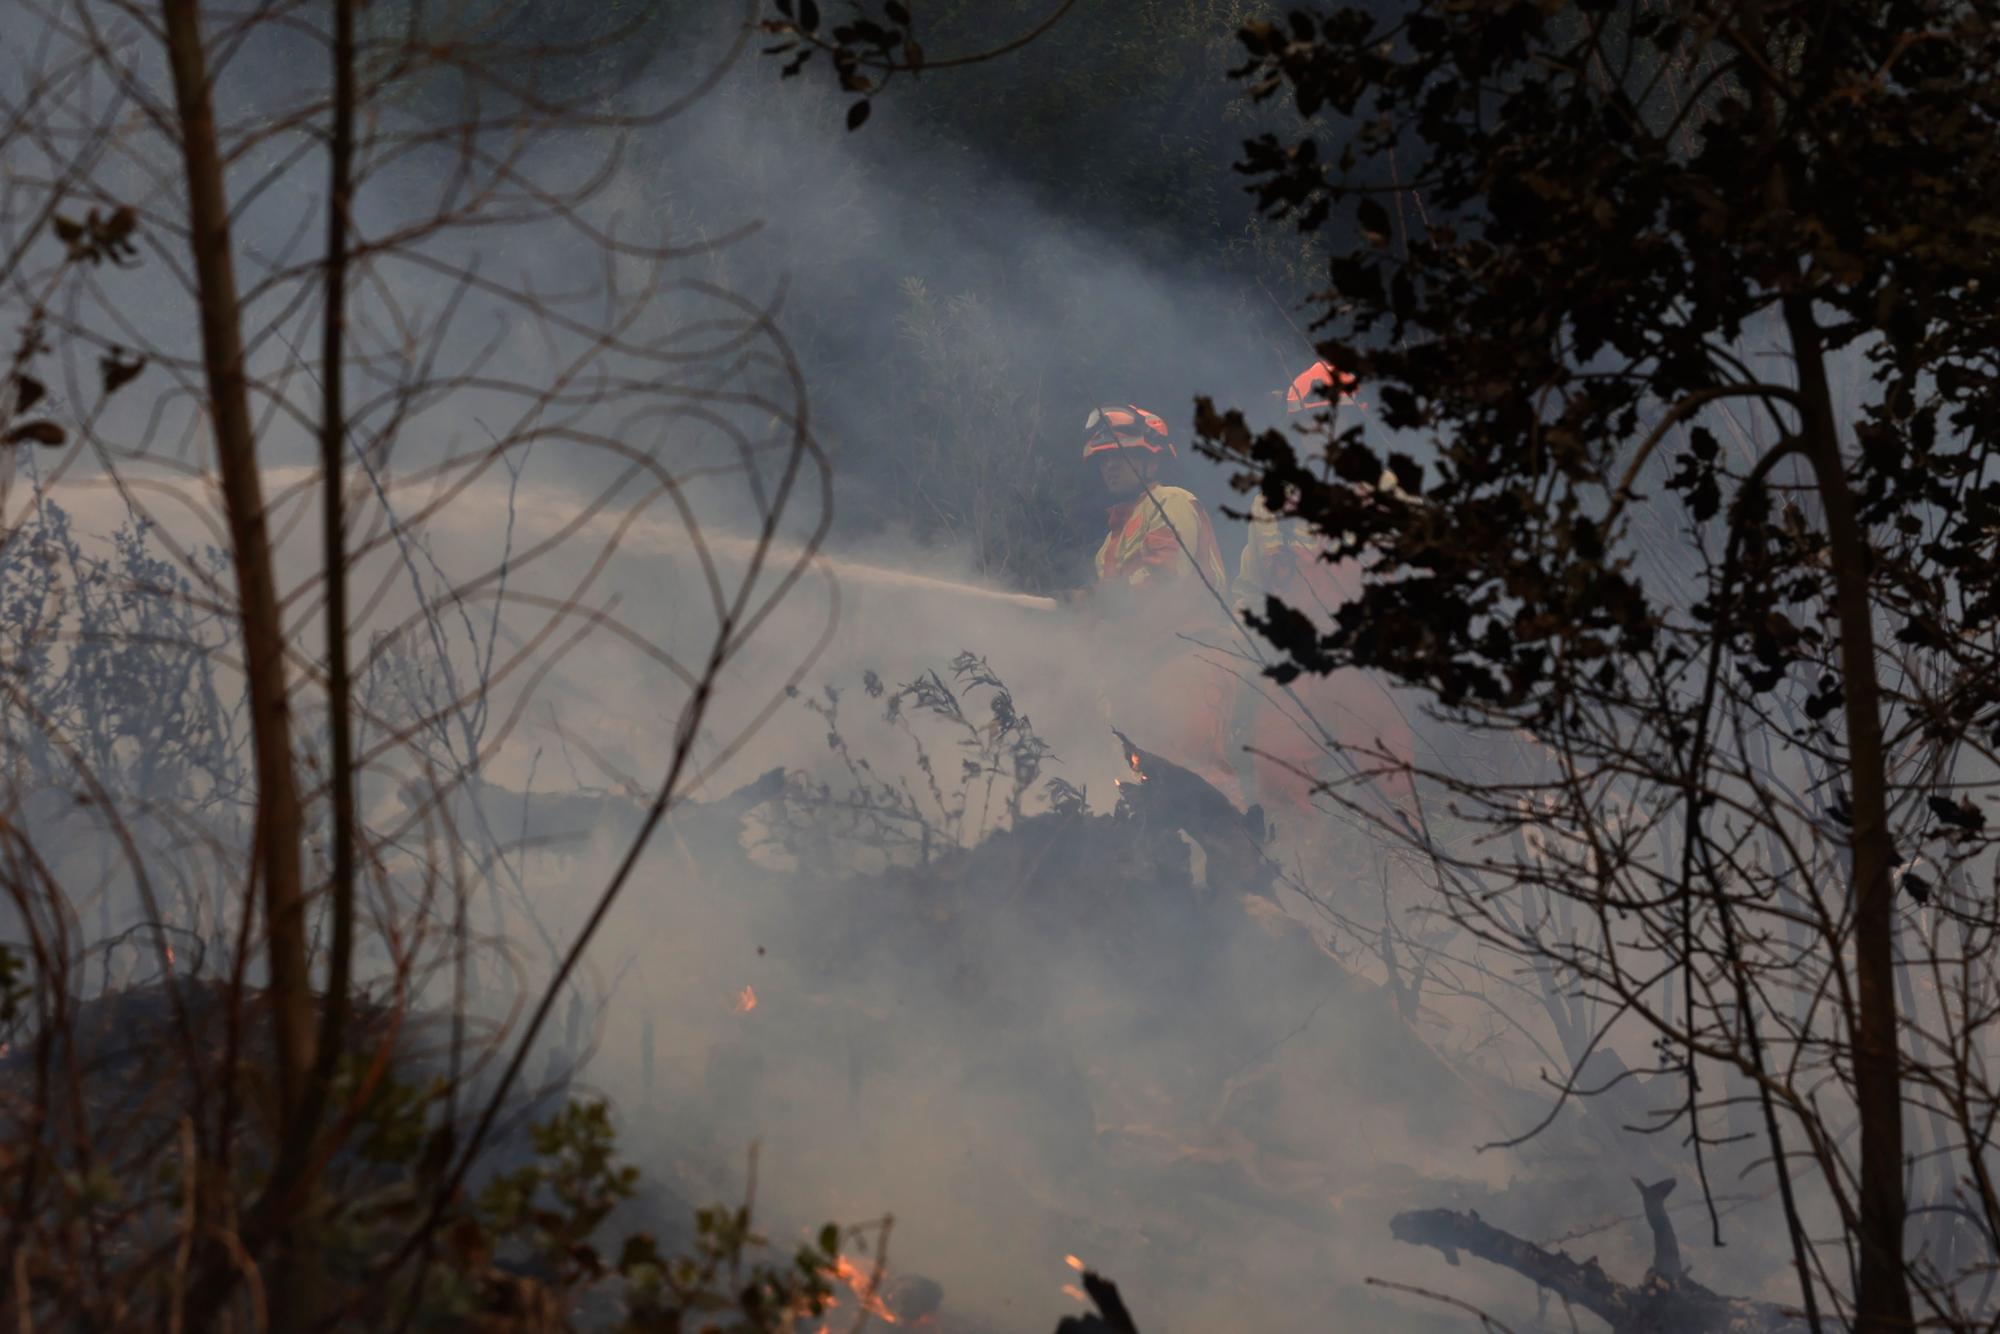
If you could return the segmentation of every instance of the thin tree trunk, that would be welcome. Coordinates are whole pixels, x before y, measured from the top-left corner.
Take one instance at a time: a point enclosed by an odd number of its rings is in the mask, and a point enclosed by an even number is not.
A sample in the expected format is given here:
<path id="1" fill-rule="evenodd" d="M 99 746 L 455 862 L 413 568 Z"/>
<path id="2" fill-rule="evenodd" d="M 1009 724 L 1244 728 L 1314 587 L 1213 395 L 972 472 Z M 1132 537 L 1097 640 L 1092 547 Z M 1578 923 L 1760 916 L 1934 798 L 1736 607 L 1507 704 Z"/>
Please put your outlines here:
<path id="1" fill-rule="evenodd" d="M 1855 1097 L 1860 1124 L 1859 1261 L 1855 1299 L 1855 1328 L 1863 1334 L 1910 1331 L 1913 1320 L 1904 1262 L 1904 1154 L 1894 962 L 1894 849 L 1887 816 L 1887 774 L 1869 586 L 1871 554 L 1854 503 L 1835 429 L 1818 328 L 1806 296 L 1786 297 L 1784 313 L 1798 368 L 1803 417 L 1802 441 L 1824 509 L 1836 595 L 1847 735 L 1856 1012 L 1853 1017 Z"/>
<path id="2" fill-rule="evenodd" d="M 357 847 L 350 696 L 343 462 L 346 432 L 344 389 L 345 300 L 348 263 L 355 109 L 355 0 L 333 0 L 333 86 L 327 243 L 322 336 L 320 449 L 322 470 L 323 572 L 327 593 L 325 620 L 331 770 L 329 792 L 332 820 L 330 903 L 331 938 L 315 1068 L 300 1125 L 293 1130 L 292 1145 L 304 1150 L 322 1115 L 345 1044 L 350 1005 Z"/>
<path id="3" fill-rule="evenodd" d="M 257 842 L 266 919 L 269 997 L 275 1033 L 282 1123 L 288 1127 L 299 1106 L 313 1061 L 313 1005 L 308 972 L 301 876 L 301 810 L 292 759 L 282 629 L 248 398 L 224 181 L 196 0 L 163 0 L 164 29 L 172 71 L 186 173 L 191 244 L 199 293 L 202 346 L 211 418 L 236 570 L 257 778 Z"/>
<path id="4" fill-rule="evenodd" d="M 331 941 L 312 1069 L 257 1213 L 266 1226 L 283 1227 L 294 1219 L 292 1245 L 278 1271 L 280 1287 L 273 1304 L 274 1325 L 301 1327 L 322 1309 L 325 1297 L 317 1219 L 309 1208 L 321 1166 L 332 1146 L 322 1147 L 318 1139 L 348 1040 L 357 852 L 350 696 L 343 462 L 346 432 L 344 393 L 345 300 L 348 264 L 355 109 L 355 0 L 334 0 L 328 216 L 322 327 L 320 451 L 322 468 L 323 574 L 327 591 L 325 621 L 331 770 L 328 789 L 332 818 L 330 903 Z"/>

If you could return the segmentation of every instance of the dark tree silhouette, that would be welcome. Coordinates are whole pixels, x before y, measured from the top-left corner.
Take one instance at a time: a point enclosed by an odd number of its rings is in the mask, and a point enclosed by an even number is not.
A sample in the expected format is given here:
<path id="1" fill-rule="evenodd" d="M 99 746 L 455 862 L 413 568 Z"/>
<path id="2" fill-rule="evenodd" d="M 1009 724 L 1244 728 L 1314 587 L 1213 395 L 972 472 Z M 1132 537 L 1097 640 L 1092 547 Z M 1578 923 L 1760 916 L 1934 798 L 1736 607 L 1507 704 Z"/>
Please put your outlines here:
<path id="1" fill-rule="evenodd" d="M 1357 8 L 1248 27 L 1246 79 L 1319 121 L 1299 141 L 1252 140 L 1243 165 L 1262 206 L 1330 242 L 1322 353 L 1366 383 L 1382 425 L 1414 442 L 1384 454 L 1353 424 L 1319 447 L 1199 404 L 1212 450 L 1247 466 L 1244 483 L 1373 567 L 1368 590 L 1326 629 L 1275 603 L 1252 618 L 1299 672 L 1365 665 L 1428 688 L 1449 715 L 1538 739 L 1548 770 L 1508 789 L 1457 787 L 1495 826 L 1543 832 L 1535 854 L 1439 865 L 1456 912 L 1494 939 L 1532 953 L 1555 949 L 1572 982 L 1649 1026 L 1687 1077 L 1687 1126 L 1701 1155 L 1701 1062 L 1731 1066 L 1748 1082 L 1777 1163 L 1802 1136 L 1821 1196 L 1852 1242 L 1852 1278 L 1835 1281 L 1806 1235 L 1789 1169 L 1780 1173 L 1807 1312 L 1817 1326 L 1822 1293 L 1860 1330 L 1910 1329 L 1913 1287 L 1940 1322 L 1967 1321 L 1958 1280 L 1996 1254 L 2000 1217 L 1981 1148 L 1993 1102 L 1977 1027 L 1988 1011 L 1992 904 L 1965 883 L 1993 854 L 1983 799 L 1999 734 L 1999 433 L 2000 7 L 1990 0 L 1581 0 L 1558 4 L 1417 2 L 1383 20 Z M 1980 1253 L 1905 1246 L 1905 1111 L 1916 1105 L 1947 1162 L 1932 1204 L 1969 1219 Z M 1589 908 L 1596 935 L 1549 947 L 1487 892 L 1496 881 L 1539 885 Z"/>

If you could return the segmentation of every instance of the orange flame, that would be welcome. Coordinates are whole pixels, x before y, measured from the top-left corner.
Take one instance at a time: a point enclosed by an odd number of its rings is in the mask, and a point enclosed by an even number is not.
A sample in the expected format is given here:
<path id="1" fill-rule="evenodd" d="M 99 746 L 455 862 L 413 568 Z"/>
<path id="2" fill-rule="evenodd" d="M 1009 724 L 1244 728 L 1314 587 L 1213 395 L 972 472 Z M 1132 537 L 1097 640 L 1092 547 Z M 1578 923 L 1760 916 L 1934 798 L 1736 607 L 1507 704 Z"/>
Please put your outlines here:
<path id="1" fill-rule="evenodd" d="M 1059 1290 L 1065 1295 L 1084 1305 L 1090 1305 L 1091 1301 L 1087 1294 L 1074 1283 L 1064 1283 Z M 1064 1263 L 1072 1270 L 1082 1274 L 1086 1268 L 1084 1262 L 1075 1254 L 1065 1254 Z"/>
<path id="2" fill-rule="evenodd" d="M 899 1324 L 898 1318 L 876 1292 L 872 1273 L 855 1263 L 844 1254 L 835 1258 L 833 1273 L 838 1280 L 852 1290 L 861 1307 L 871 1315 L 886 1324 Z M 828 1303 L 829 1308 L 839 1305 L 836 1299 Z"/>
<path id="3" fill-rule="evenodd" d="M 758 999 L 752 986 L 747 985 L 736 994 L 734 1009 L 738 1013 L 748 1013 L 754 1011 L 758 1005 Z"/>

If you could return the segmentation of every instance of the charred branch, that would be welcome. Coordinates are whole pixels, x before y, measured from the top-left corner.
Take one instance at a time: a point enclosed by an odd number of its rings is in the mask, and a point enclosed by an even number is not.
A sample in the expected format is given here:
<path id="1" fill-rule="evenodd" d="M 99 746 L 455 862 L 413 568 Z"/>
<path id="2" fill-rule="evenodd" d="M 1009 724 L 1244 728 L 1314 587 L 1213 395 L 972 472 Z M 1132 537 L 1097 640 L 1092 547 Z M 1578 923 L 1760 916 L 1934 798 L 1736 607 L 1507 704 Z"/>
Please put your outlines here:
<path id="1" fill-rule="evenodd" d="M 1679 1251 L 1676 1234 L 1664 1203 L 1677 1184 L 1676 1179 L 1670 1178 L 1648 1185 L 1634 1178 L 1634 1184 L 1641 1196 L 1645 1217 L 1654 1241 L 1652 1272 L 1671 1280 L 1680 1280 L 1685 1274 Z"/>
<path id="2" fill-rule="evenodd" d="M 1663 1203 L 1675 1184 L 1671 1179 L 1650 1186 L 1637 1182 L 1654 1240 L 1654 1264 L 1638 1284 L 1626 1284 L 1609 1276 L 1594 1256 L 1578 1261 L 1560 1250 L 1552 1251 L 1485 1222 L 1477 1213 L 1437 1209 L 1404 1212 L 1391 1219 L 1391 1234 L 1403 1243 L 1438 1248 L 1448 1264 L 1458 1265 L 1460 1252 L 1512 1270 L 1571 1305 L 1588 1311 L 1607 1322 L 1615 1334 L 1790 1334 L 1807 1329 L 1803 1315 L 1787 1306 L 1718 1294 L 1688 1277 L 1680 1261 L 1678 1243 Z"/>
<path id="3" fill-rule="evenodd" d="M 1121 802 L 1143 820 L 1161 827 L 1178 829 L 1199 845 L 1207 858 L 1210 884 L 1229 886 L 1242 892 L 1276 898 L 1272 887 L 1278 872 L 1264 851 L 1265 831 L 1262 807 L 1254 806 L 1246 813 L 1200 775 L 1136 745 L 1125 734 L 1114 730 L 1135 779 L 1120 786 Z"/>
<path id="4" fill-rule="evenodd" d="M 1077 1317 L 1066 1317 L 1059 1322 L 1056 1334 L 1139 1334 L 1115 1283 L 1093 1272 L 1085 1272 L 1082 1277 L 1083 1286 L 1096 1308 L 1095 1313 Z"/>

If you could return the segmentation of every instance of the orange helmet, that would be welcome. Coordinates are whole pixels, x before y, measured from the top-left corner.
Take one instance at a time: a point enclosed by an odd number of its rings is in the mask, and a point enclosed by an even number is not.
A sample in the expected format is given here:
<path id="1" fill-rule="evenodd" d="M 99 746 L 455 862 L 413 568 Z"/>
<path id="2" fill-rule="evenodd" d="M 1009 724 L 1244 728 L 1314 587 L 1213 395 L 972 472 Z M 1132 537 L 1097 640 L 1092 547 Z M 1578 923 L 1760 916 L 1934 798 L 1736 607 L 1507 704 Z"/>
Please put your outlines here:
<path id="1" fill-rule="evenodd" d="M 1108 450 L 1141 449 L 1154 457 L 1164 453 L 1171 460 L 1178 457 L 1166 423 L 1159 415 L 1130 404 L 1094 408 L 1085 422 L 1085 439 L 1082 456 L 1086 460 Z"/>
<path id="2" fill-rule="evenodd" d="M 1339 402 L 1351 405 L 1354 401 L 1352 391 L 1357 379 L 1351 374 L 1338 371 L 1323 359 L 1295 377 L 1286 394 L 1288 413 L 1295 414 L 1304 411 L 1333 406 L 1328 393 L 1337 385 L 1340 391 Z"/>

